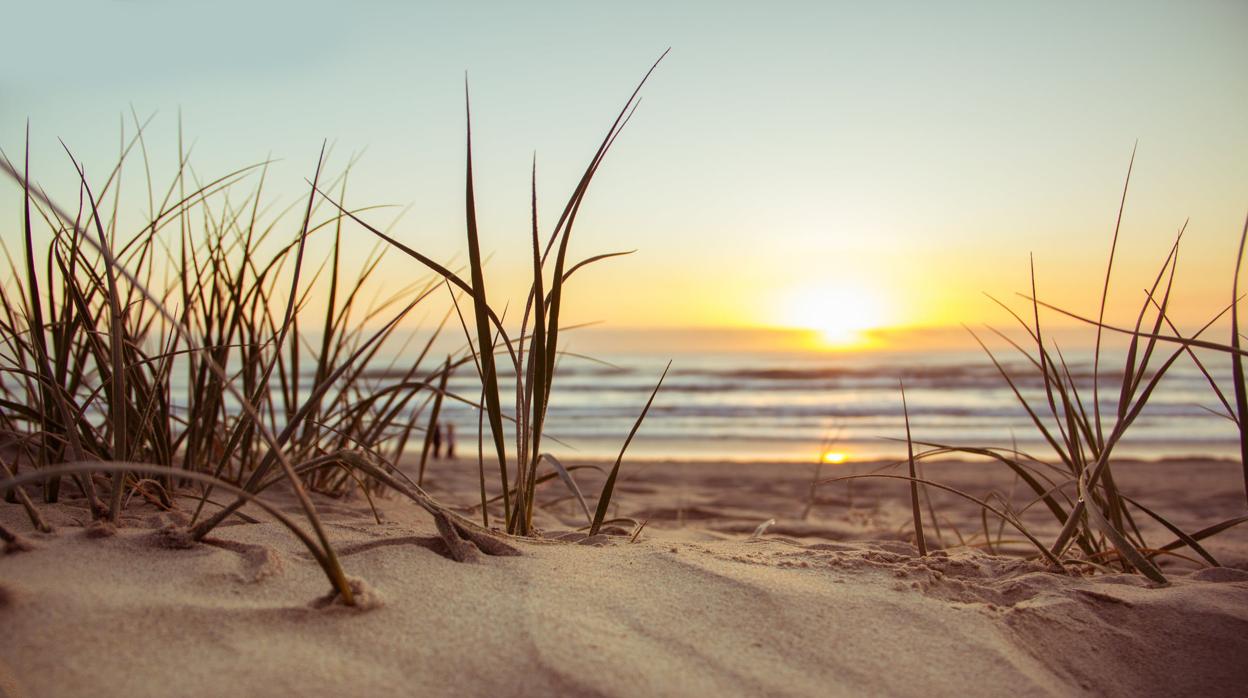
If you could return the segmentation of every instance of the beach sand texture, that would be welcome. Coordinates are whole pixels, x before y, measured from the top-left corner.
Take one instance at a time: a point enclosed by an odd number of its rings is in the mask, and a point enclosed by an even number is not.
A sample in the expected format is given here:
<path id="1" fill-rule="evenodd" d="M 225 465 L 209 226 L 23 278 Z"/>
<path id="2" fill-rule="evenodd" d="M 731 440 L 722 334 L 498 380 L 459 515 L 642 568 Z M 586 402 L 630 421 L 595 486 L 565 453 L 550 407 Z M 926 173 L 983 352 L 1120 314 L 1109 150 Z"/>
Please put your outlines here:
<path id="1" fill-rule="evenodd" d="M 270 522 L 222 526 L 203 544 L 182 550 L 163 547 L 159 528 L 185 522 L 185 515 L 132 501 L 116 535 L 99 537 L 83 526 L 91 517 L 72 501 L 42 508 L 57 533 L 33 534 L 20 506 L 0 505 L 0 520 L 32 547 L 0 557 L 0 687 L 10 696 L 419 695 L 1236 695 L 1248 677 L 1248 537 L 1234 529 L 1210 540 L 1209 550 L 1225 567 L 1201 567 L 1171 556 L 1164 565 L 1172 584 L 1161 588 L 1136 574 L 1059 575 L 1034 562 L 957 545 L 955 529 L 968 540 L 983 528 L 978 507 L 932 494 L 948 549 L 920 559 L 912 543 L 907 486 L 899 481 L 857 481 L 851 506 L 844 483 L 820 486 L 810 515 L 803 519 L 813 466 L 749 463 L 645 463 L 626 466 L 613 512 L 648 522 L 634 543 L 623 527 L 586 540 L 583 513 L 558 482 L 544 485 L 536 523 L 549 540 L 517 543 L 522 555 L 458 563 L 445 558 L 429 515 L 397 496 L 379 500 L 380 525 L 364 500 L 316 499 L 345 567 L 365 591 L 361 610 L 317 603 L 329 590 L 322 572 L 290 532 Z M 1182 526 L 1227 518 L 1238 512 L 1237 465 L 1213 460 L 1116 465 L 1125 492 L 1138 488 Z M 429 490 L 445 502 L 472 503 L 475 462 L 435 462 L 427 474 Z M 933 478 L 982 491 L 1010 486 L 1009 476 L 981 463 L 929 463 Z M 587 491 L 598 491 L 591 471 L 581 471 Z M 1163 530 L 1145 530 L 1159 544 L 1171 539 Z M 1036 531 L 1049 536 L 1043 516 L 1035 517 Z"/>

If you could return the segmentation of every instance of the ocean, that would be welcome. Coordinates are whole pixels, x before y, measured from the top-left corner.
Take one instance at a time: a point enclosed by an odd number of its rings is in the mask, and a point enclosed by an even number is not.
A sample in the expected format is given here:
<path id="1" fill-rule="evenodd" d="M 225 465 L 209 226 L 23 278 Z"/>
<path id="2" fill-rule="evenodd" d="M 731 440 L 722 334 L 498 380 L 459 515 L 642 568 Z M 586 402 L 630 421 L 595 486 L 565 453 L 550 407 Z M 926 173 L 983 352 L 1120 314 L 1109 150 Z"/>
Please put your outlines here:
<path id="1" fill-rule="evenodd" d="M 905 429 L 900 383 L 904 382 L 913 439 L 959 446 L 1018 448 L 1042 459 L 1057 460 L 1009 386 L 983 351 L 943 351 L 929 352 L 720 352 L 665 355 L 659 352 L 597 353 L 594 361 L 567 356 L 560 361 L 548 415 L 544 450 L 563 458 L 614 458 L 670 357 L 672 368 L 628 452 L 630 459 L 815 461 L 829 451 L 857 461 L 904 457 Z M 1115 452 L 1123 456 L 1150 458 L 1192 456 L 1233 457 L 1238 453 L 1238 433 L 1232 421 L 1209 412 L 1222 407 L 1206 379 L 1185 355 L 1172 366 Z M 1102 421 L 1107 434 L 1117 413 L 1122 351 L 1102 356 L 1100 394 Z M 997 355 L 1034 408 L 1043 415 L 1049 413 L 1042 383 L 1022 355 Z M 443 422 L 456 425 L 460 454 L 475 453 L 477 418 L 474 408 L 449 399 L 443 406 Z M 1092 352 L 1081 352 L 1065 356 L 1088 413 L 1092 411 Z M 475 401 L 480 389 L 471 363 L 450 380 L 449 390 Z M 1226 355 L 1201 356 L 1229 397 L 1230 371 Z M 514 384 L 503 375 L 503 408 L 515 407 Z M 1161 347 L 1150 365 L 1158 367 L 1172 349 Z"/>

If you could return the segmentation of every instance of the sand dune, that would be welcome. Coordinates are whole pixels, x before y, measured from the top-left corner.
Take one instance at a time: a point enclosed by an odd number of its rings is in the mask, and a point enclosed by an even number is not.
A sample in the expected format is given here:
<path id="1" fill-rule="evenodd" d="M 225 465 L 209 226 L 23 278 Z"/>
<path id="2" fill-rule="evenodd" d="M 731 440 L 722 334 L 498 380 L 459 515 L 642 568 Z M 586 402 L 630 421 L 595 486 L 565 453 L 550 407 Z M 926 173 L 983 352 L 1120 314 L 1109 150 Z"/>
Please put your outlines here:
<path id="1" fill-rule="evenodd" d="M 360 610 L 316 603 L 329 590 L 320 570 L 289 533 L 273 522 L 219 528 L 210 543 L 179 551 L 161 546 L 160 527 L 184 521 L 184 516 L 134 502 L 115 537 L 88 536 L 85 512 L 71 503 L 44 508 L 57 533 L 34 534 L 18 506 L 0 505 L 0 520 L 31 543 L 32 550 L 0 556 L 0 685 L 8 695 L 48 696 L 151 695 L 715 695 L 1232 695 L 1248 680 L 1248 540 L 1234 529 L 1209 548 L 1227 568 L 1199 568 L 1177 558 L 1166 564 L 1172 584 L 1161 588 L 1136 575 L 1060 576 L 1033 562 L 961 547 L 918 558 L 905 525 L 902 488 L 892 483 L 859 484 L 850 508 L 844 486 L 823 486 L 810 517 L 801 518 L 811 468 L 760 464 L 656 464 L 632 468 L 618 495 L 620 513 L 649 520 L 639 538 L 575 534 L 579 508 L 568 499 L 545 507 L 540 524 L 560 541 L 518 543 L 523 555 L 459 564 L 439 555 L 432 522 L 421 510 L 390 497 L 379 504 L 385 521 L 378 525 L 364 502 L 319 500 L 348 572 L 363 581 L 370 607 Z M 1213 497 L 1236 472 L 1223 462 L 1124 465 L 1123 479 L 1182 482 L 1149 490 L 1168 494 L 1160 508 L 1209 522 L 1243 502 Z M 438 464 L 430 473 L 430 489 L 446 499 L 471 498 L 472 470 L 464 464 Z M 937 503 L 948 539 L 956 526 L 967 536 L 979 514 L 942 499 Z M 994 481 L 981 464 L 928 466 L 948 480 Z M 750 537 L 763 518 L 778 519 L 761 537 Z M 565 495 L 554 483 L 543 490 L 551 502 Z"/>

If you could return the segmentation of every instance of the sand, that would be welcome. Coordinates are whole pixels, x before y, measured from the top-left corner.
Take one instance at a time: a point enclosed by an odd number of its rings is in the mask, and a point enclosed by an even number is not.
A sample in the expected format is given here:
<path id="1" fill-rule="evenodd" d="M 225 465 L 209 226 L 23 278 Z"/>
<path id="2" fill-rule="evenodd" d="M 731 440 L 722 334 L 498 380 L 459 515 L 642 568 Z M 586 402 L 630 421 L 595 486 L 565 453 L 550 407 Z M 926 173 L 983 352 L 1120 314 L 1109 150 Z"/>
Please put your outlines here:
<path id="1" fill-rule="evenodd" d="M 1210 568 L 1167 557 L 1168 586 L 1159 587 L 1136 575 L 1060 576 L 1031 561 L 953 544 L 983 528 L 976 508 L 944 496 L 932 497 L 949 550 L 918 558 L 907 518 L 908 491 L 901 481 L 857 482 L 851 502 L 845 485 L 824 486 L 804 519 L 812 466 L 756 463 L 627 464 L 618 494 L 617 513 L 648 521 L 638 538 L 574 534 L 584 515 L 557 481 L 544 485 L 539 525 L 559 542 L 519 542 L 520 555 L 457 564 L 438 553 L 432 520 L 424 511 L 393 497 L 379 501 L 380 525 L 363 500 L 317 500 L 348 572 L 368 590 L 366 610 L 318 605 L 329 584 L 295 538 L 274 522 L 219 527 L 209 543 L 179 550 L 160 546 L 159 528 L 185 519 L 134 500 L 116 536 L 91 536 L 85 511 L 74 502 L 42 507 L 56 533 L 36 534 L 18 506 L 0 503 L 0 523 L 21 533 L 32 549 L 0 556 L 0 689 L 8 696 L 423 695 L 1242 695 L 1248 672 L 1248 528 L 1230 530 L 1208 546 L 1224 567 Z M 1209 460 L 1116 465 L 1123 488 L 1193 529 L 1245 512 L 1238 464 Z M 1011 477 L 983 463 L 929 464 L 926 474 L 976 492 L 1010 491 Z M 475 464 L 438 462 L 428 473 L 428 489 L 443 501 L 472 504 Z M 578 470 L 587 491 L 596 491 L 597 476 Z M 1034 524 L 1048 536 L 1052 527 L 1035 511 Z M 1150 541 L 1169 542 L 1165 532 L 1148 528 Z"/>

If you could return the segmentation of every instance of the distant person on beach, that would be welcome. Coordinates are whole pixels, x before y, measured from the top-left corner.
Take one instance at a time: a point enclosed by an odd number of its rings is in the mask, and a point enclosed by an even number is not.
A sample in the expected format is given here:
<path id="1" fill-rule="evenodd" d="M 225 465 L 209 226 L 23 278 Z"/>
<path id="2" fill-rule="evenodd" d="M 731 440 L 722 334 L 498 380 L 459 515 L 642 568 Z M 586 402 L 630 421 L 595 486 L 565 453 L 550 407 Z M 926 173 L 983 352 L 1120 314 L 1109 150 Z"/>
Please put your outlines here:
<path id="1" fill-rule="evenodd" d="M 455 429 L 453 423 L 448 423 L 446 427 L 446 454 L 448 459 L 454 459 L 455 457 L 456 440 L 455 433 Z"/>
<path id="2" fill-rule="evenodd" d="M 442 440 L 442 431 L 440 423 L 435 422 L 432 426 L 433 431 L 432 436 L 432 442 L 433 452 L 432 456 L 435 460 L 441 458 Z"/>

